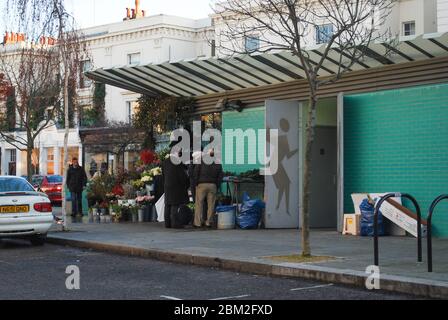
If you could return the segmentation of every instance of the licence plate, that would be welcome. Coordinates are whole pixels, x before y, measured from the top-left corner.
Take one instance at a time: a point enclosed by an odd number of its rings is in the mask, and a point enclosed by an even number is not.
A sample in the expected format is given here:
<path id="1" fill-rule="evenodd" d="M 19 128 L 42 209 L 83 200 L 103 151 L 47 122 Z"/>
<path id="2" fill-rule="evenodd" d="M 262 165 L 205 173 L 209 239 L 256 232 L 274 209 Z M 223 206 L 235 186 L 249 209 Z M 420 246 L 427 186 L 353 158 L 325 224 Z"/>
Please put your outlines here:
<path id="1" fill-rule="evenodd" d="M 0 214 L 17 213 L 25 213 L 29 212 L 29 206 L 27 205 L 19 205 L 15 206 L 0 206 Z"/>

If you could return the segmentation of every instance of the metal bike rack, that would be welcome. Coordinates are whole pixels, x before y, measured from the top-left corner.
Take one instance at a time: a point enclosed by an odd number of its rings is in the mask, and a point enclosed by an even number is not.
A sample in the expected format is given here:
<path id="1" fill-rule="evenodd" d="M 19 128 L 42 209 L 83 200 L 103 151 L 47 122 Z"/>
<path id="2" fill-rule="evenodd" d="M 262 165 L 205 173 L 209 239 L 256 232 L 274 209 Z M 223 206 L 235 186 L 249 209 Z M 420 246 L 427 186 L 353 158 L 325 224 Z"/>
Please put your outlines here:
<path id="1" fill-rule="evenodd" d="M 391 198 L 406 198 L 410 200 L 414 205 L 416 209 L 417 213 L 417 235 L 418 249 L 417 247 L 418 253 L 418 262 L 422 262 L 422 241 L 421 218 L 421 213 L 420 208 L 418 203 L 414 197 L 408 194 L 404 193 L 389 193 L 381 198 L 377 203 L 375 207 L 374 214 L 374 262 L 375 266 L 379 266 L 379 260 L 378 237 L 378 214 L 382 204 L 387 200 Z"/>
<path id="2" fill-rule="evenodd" d="M 427 247 L 428 267 L 428 272 L 433 272 L 432 255 L 432 224 L 431 222 L 433 213 L 437 205 L 443 200 L 448 199 L 448 195 L 442 195 L 437 198 L 433 202 L 430 207 L 428 216 L 427 221 Z"/>

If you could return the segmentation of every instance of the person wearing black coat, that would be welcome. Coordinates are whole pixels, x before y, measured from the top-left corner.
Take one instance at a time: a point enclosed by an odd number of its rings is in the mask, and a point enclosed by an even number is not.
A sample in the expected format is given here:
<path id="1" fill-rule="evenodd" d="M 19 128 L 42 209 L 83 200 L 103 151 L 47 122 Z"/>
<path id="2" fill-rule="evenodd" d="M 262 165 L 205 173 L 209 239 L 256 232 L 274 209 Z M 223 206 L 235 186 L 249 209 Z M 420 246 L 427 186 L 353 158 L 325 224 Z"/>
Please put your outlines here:
<path id="1" fill-rule="evenodd" d="M 67 179 L 66 184 L 71 194 L 72 208 L 72 216 L 81 215 L 83 214 L 82 205 L 82 194 L 85 187 L 87 183 L 87 176 L 85 170 L 79 164 L 77 158 L 73 158 L 72 163 L 67 171 Z"/>
<path id="2" fill-rule="evenodd" d="M 165 224 L 166 228 L 179 228 L 183 227 L 182 219 L 179 216 L 179 209 L 180 207 L 189 203 L 188 191 L 189 185 L 189 179 L 186 171 L 186 167 L 182 164 L 177 165 L 172 162 L 170 157 L 165 159 L 162 166 L 163 180 L 165 196 L 165 208 L 164 212 Z"/>

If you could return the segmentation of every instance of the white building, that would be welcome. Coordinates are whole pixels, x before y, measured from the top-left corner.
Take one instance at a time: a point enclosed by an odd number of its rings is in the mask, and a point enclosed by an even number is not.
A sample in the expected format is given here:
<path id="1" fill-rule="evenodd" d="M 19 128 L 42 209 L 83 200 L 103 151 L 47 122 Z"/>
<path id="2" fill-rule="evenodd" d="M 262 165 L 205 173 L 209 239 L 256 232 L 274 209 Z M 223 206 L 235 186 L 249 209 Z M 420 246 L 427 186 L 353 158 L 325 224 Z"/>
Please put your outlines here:
<path id="1" fill-rule="evenodd" d="M 444 32 L 448 31 L 448 0 L 399 0 L 394 6 L 382 25 L 377 26 L 381 34 L 389 37 L 410 36 L 428 34 L 438 32 Z M 248 52 L 255 51 L 259 48 L 265 49 L 271 47 L 269 43 L 284 44 L 284 40 L 276 34 L 264 30 L 262 35 L 258 34 L 257 31 L 250 31 L 254 22 L 244 19 L 230 31 L 227 23 L 223 20 L 223 16 L 230 15 L 224 9 L 222 13 L 212 15 L 213 22 L 215 29 L 217 50 L 219 56 L 226 56 L 233 53 L 233 49 L 238 49 L 234 51 Z M 303 41 L 306 46 L 313 46 L 317 44 L 325 42 L 325 34 L 333 33 L 333 27 L 330 22 L 323 19 L 312 23 L 317 25 L 311 30 L 306 30 L 303 35 Z M 378 17 L 375 19 L 378 24 L 381 20 L 381 12 L 377 12 Z M 281 22 L 271 24 L 277 28 L 283 27 Z M 248 33 L 244 37 L 239 34 L 235 37 L 235 31 L 239 33 Z M 226 1 L 224 0 L 223 5 L 221 8 L 226 8 Z M 324 35 L 320 40 L 319 34 Z M 216 10 L 220 10 L 219 3 Z M 321 16 L 325 16 L 324 12 Z"/>
<path id="2" fill-rule="evenodd" d="M 157 15 L 145 17 L 145 11 L 137 9 L 127 9 L 127 13 L 123 21 L 111 24 L 94 27 L 82 30 L 85 37 L 90 54 L 90 60 L 84 61 L 84 70 L 153 63 L 155 64 L 166 61 L 175 61 L 185 59 L 194 59 L 200 57 L 210 57 L 212 50 L 208 43 L 213 34 L 210 17 L 199 20 L 163 15 Z M 39 174 L 62 174 L 62 156 L 64 130 L 52 125 L 42 133 L 36 143 L 33 162 L 38 168 Z M 127 90 L 107 86 L 105 99 L 106 119 L 110 121 L 123 122 L 129 122 L 135 110 L 136 102 L 140 95 Z M 26 175 L 26 155 L 0 139 L 0 174 Z M 108 154 L 86 154 L 83 150 L 78 126 L 70 131 L 69 142 L 69 158 L 76 156 L 82 161 L 84 160 L 87 171 L 89 171 L 92 158 L 97 162 L 98 170 L 103 163 L 112 164 L 115 158 Z M 81 111 L 92 106 L 93 82 L 81 75 L 80 87 L 78 93 L 79 98 L 78 105 Z M 135 160 L 126 154 L 125 168 Z M 82 119 L 78 119 L 76 114 L 75 122 L 82 125 Z M 3 48 L 10 45 L 4 43 Z"/>
<path id="3" fill-rule="evenodd" d="M 437 16 L 438 32 L 448 32 L 448 0 L 437 0 Z"/>
<path id="4" fill-rule="evenodd" d="M 48 122 L 44 121 L 39 126 L 47 126 L 35 140 L 35 148 L 31 157 L 32 161 L 33 173 L 42 172 L 49 174 L 61 174 L 63 166 L 63 149 L 64 130 L 60 128 L 52 121 Z M 26 131 L 16 130 L 11 136 L 15 136 L 16 143 L 10 144 L 0 138 L 0 175 L 14 175 L 23 176 L 27 174 L 27 168 L 26 161 L 27 157 L 26 150 L 24 143 L 26 141 Z M 22 62 L 19 61 L 23 58 L 21 51 L 36 46 L 40 47 L 41 44 L 32 44 L 26 40 L 26 35 L 6 32 L 4 37 L 3 42 L 0 46 L 0 51 L 2 56 L 1 65 L 2 71 L 11 73 L 9 78 L 14 79 L 18 77 L 18 71 Z M 79 137 L 77 128 L 72 128 L 69 133 L 68 144 L 69 156 L 77 156 L 82 148 Z M 0 101 L 0 112 L 6 112 L 6 101 Z M 15 123 L 16 121 L 16 128 L 20 127 L 20 117 L 16 111 Z M 39 72 L 39 69 L 32 68 L 33 72 Z M 17 149 L 18 145 L 21 150 Z"/>
<path id="5" fill-rule="evenodd" d="M 91 68 L 110 68 L 120 66 L 129 66 L 152 63 L 157 64 L 162 62 L 186 59 L 193 59 L 199 57 L 209 57 L 212 52 L 207 40 L 213 32 L 210 19 L 196 20 L 164 15 L 155 16 L 143 17 L 107 25 L 95 27 L 83 30 L 92 56 L 92 63 Z M 106 91 L 106 119 L 117 121 L 127 121 L 131 115 L 133 106 L 139 95 L 115 87 L 107 86 Z M 85 97 L 86 106 L 90 104 L 91 86 L 79 91 L 80 97 Z"/>

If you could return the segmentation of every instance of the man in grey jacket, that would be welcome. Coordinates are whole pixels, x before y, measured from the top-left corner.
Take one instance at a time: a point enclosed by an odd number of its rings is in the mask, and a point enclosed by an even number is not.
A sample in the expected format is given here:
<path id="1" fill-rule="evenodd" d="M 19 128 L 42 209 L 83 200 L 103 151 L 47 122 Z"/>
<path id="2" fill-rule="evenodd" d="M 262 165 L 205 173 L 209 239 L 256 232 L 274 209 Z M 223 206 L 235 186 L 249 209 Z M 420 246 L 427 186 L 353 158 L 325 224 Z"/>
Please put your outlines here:
<path id="1" fill-rule="evenodd" d="M 205 223 L 206 227 L 212 227 L 213 218 L 215 211 L 215 206 L 217 191 L 223 179 L 223 169 L 221 164 L 206 164 L 203 162 L 200 164 L 195 166 L 194 171 L 194 180 L 196 183 L 196 193 L 194 227 L 202 227 L 203 223 L 202 216 L 204 200 L 207 199 L 208 210 L 207 211 L 207 220 Z M 214 157 L 214 153 L 212 150 L 209 156 Z"/>

